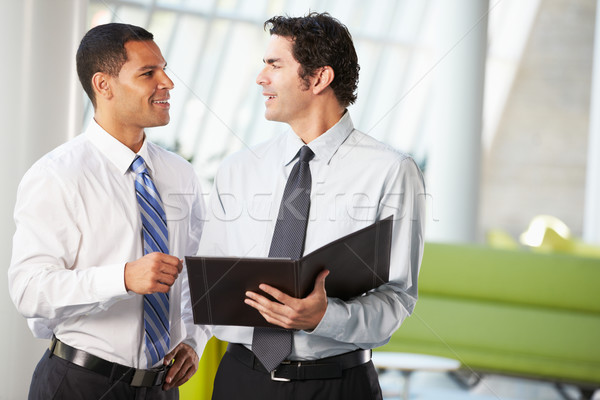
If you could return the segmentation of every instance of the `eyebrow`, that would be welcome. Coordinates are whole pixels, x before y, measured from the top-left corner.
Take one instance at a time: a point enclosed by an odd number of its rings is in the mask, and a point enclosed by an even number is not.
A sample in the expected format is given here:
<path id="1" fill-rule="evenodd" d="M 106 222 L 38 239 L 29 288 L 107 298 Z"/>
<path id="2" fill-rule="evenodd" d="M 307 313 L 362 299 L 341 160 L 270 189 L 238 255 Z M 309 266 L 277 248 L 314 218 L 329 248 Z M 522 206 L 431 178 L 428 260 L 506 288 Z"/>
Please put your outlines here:
<path id="1" fill-rule="evenodd" d="M 279 58 L 272 58 L 265 60 L 263 58 L 263 62 L 266 64 L 273 64 L 273 63 L 281 61 L 281 59 Z"/>
<path id="2" fill-rule="evenodd" d="M 165 62 L 164 66 L 162 67 L 159 65 L 146 65 L 139 68 L 138 67 L 138 71 L 143 71 L 157 69 L 157 68 L 164 69 L 167 67 L 167 63 Z"/>

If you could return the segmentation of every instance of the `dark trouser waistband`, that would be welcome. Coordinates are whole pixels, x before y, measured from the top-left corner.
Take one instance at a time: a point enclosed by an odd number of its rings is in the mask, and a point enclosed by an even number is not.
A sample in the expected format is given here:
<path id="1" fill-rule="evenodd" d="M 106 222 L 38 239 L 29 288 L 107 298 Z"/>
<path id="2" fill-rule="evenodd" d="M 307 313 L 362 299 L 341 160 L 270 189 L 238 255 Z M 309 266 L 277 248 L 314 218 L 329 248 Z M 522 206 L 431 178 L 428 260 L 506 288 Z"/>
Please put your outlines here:
<path id="1" fill-rule="evenodd" d="M 343 370 L 355 367 L 366 363 L 371 360 L 371 350 L 357 350 L 348 353 L 316 360 L 298 361 L 283 361 L 275 370 L 270 372 L 271 379 L 277 381 L 305 380 L 314 379 L 328 379 L 341 378 Z M 254 354 L 244 346 L 239 344 L 229 344 L 227 348 L 227 352 L 248 367 L 267 374 L 269 373 Z"/>
<path id="2" fill-rule="evenodd" d="M 111 362 L 70 346 L 53 337 L 52 342 L 49 349 L 50 353 L 50 357 L 55 356 L 92 371 L 107 377 L 113 381 L 119 381 L 124 382 L 136 387 L 146 387 L 159 386 L 163 384 L 169 367 L 165 366 L 149 370 L 138 369 Z"/>

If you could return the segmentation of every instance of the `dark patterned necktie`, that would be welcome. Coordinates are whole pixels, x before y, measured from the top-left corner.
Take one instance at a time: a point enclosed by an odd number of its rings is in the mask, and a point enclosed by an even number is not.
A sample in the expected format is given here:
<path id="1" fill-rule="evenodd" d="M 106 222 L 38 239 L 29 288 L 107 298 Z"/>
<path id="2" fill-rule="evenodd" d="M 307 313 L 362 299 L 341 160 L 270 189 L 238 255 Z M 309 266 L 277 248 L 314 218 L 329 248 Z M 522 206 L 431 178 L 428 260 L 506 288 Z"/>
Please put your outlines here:
<path id="1" fill-rule="evenodd" d="M 300 150 L 299 160 L 294 166 L 287 181 L 282 199 L 269 253 L 269 257 L 282 257 L 294 259 L 299 259 L 303 253 L 310 206 L 311 178 L 309 162 L 315 155 L 308 146 L 303 146 Z M 275 328 L 256 327 L 253 334 L 252 349 L 254 353 L 268 371 L 272 371 L 291 353 L 292 343 L 292 331 Z"/>
<path id="2" fill-rule="evenodd" d="M 168 244 L 168 233 L 166 219 L 160 195 L 148 173 L 144 159 L 138 154 L 131 165 L 131 170 L 136 174 L 135 183 L 135 189 L 142 219 L 142 230 L 144 254 L 154 252 L 169 253 Z M 144 321 L 146 350 L 149 355 L 149 367 L 160 361 L 169 350 L 170 345 L 169 322 L 169 293 L 154 293 L 144 295 Z"/>

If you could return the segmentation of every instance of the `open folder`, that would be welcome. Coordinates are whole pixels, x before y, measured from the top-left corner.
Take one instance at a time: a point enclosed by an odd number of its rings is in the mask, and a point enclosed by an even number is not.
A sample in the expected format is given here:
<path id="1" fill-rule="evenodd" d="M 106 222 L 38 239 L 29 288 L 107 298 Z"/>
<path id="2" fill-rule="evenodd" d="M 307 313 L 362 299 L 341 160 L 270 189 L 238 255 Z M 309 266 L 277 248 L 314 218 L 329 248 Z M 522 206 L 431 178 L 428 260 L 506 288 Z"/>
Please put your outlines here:
<path id="1" fill-rule="evenodd" d="M 296 260 L 276 258 L 202 257 L 185 257 L 189 281 L 194 320 L 195 324 L 249 326 L 274 326 L 266 321 L 258 311 L 244 303 L 246 290 L 266 294 L 257 287 L 262 283 L 268 284 L 295 298 L 304 298 L 313 290 L 316 277 L 322 269 L 329 269 L 330 273 L 325 282 L 327 295 L 345 300 L 361 295 L 387 282 L 389 278 L 389 271 L 393 215 L 334 241 Z"/>

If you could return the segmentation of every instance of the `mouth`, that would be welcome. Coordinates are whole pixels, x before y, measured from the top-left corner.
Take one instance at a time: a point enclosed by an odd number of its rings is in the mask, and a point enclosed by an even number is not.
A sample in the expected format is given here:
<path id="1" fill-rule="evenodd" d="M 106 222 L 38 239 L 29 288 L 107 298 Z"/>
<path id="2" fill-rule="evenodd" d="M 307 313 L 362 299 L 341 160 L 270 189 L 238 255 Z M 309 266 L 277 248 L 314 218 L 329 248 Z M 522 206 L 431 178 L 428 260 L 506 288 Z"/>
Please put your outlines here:
<path id="1" fill-rule="evenodd" d="M 273 94 L 269 94 L 263 93 L 263 97 L 264 96 L 266 97 L 266 101 L 268 102 L 275 99 L 277 96 Z"/>
<path id="2" fill-rule="evenodd" d="M 169 108 L 170 106 L 169 100 L 168 98 L 166 99 L 156 100 L 152 100 L 152 104 L 156 105 L 162 108 Z"/>

